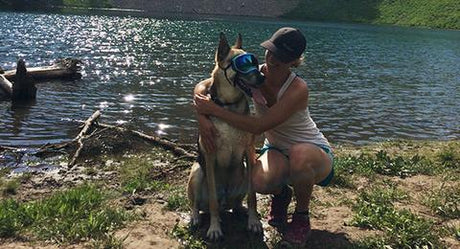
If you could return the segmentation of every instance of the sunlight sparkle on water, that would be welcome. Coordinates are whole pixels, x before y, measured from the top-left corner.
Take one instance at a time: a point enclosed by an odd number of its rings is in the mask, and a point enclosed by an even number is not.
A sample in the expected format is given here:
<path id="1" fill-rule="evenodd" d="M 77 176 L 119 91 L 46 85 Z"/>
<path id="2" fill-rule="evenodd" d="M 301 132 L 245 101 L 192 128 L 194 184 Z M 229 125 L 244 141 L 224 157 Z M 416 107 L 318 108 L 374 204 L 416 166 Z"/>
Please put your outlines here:
<path id="1" fill-rule="evenodd" d="M 158 128 L 161 130 L 163 130 L 171 127 L 171 125 L 160 123 L 159 125 L 158 123 Z"/>
<path id="2" fill-rule="evenodd" d="M 124 124 L 128 122 L 124 120 L 117 120 L 116 123 L 118 125 L 123 125 Z"/>
<path id="3" fill-rule="evenodd" d="M 129 94 L 123 97 L 124 101 L 129 102 L 131 102 L 135 100 L 135 96 L 133 94 Z"/>
<path id="4" fill-rule="evenodd" d="M 109 107 L 109 102 L 105 101 L 101 102 L 100 101 L 99 107 L 100 109 L 104 109 L 108 107 Z"/>
<path id="5" fill-rule="evenodd" d="M 164 130 L 171 127 L 172 126 L 167 124 L 161 123 L 159 124 L 158 125 L 158 130 L 155 132 L 159 135 L 165 135 L 167 134 Z"/>

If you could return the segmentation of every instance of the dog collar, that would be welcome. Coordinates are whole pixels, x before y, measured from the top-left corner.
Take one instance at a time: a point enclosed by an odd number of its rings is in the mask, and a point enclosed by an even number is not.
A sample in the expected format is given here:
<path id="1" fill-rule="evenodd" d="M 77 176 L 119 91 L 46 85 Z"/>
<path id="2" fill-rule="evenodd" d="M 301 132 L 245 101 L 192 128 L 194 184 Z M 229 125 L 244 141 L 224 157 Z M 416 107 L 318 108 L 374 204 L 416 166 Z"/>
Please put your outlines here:
<path id="1" fill-rule="evenodd" d="M 223 102 L 218 98 L 212 94 L 211 95 L 211 100 L 216 104 L 223 107 L 224 106 L 229 106 L 239 103 L 241 99 L 245 97 L 245 96 L 243 93 L 240 98 L 239 98 L 235 101 L 234 102 L 226 103 Z"/>
<path id="2" fill-rule="evenodd" d="M 234 102 L 226 103 L 222 101 L 217 97 L 217 93 L 215 88 L 212 85 L 210 90 L 211 100 L 218 105 L 223 107 L 224 106 L 229 106 L 239 103 L 241 99 L 245 97 L 245 95 L 243 94 L 236 100 Z"/>

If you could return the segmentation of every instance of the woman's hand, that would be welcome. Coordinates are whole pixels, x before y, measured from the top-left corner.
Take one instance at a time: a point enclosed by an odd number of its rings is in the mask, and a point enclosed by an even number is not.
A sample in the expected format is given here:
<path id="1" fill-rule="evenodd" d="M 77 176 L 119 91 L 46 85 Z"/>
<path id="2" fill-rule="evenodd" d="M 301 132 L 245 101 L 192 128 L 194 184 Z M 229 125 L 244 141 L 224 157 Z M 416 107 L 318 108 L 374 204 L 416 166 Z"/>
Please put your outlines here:
<path id="1" fill-rule="evenodd" d="M 212 115 L 213 111 L 218 107 L 210 98 L 211 97 L 198 93 L 194 95 L 194 105 L 198 115 L 199 130 L 201 142 L 204 147 L 205 151 L 211 152 L 215 151 L 215 138 L 219 135 L 217 130 L 212 122 L 207 115 Z"/>
<path id="2" fill-rule="evenodd" d="M 196 111 L 200 114 L 205 115 L 211 115 L 215 114 L 218 110 L 219 106 L 214 103 L 209 96 L 204 95 L 199 93 L 194 95 L 194 103 Z"/>
<path id="3" fill-rule="evenodd" d="M 201 144 L 206 148 L 204 148 L 207 152 L 211 152 L 215 151 L 216 147 L 214 142 L 216 137 L 219 136 L 218 132 L 214 125 L 208 117 L 203 115 L 198 114 L 199 131 L 201 142 Z"/>

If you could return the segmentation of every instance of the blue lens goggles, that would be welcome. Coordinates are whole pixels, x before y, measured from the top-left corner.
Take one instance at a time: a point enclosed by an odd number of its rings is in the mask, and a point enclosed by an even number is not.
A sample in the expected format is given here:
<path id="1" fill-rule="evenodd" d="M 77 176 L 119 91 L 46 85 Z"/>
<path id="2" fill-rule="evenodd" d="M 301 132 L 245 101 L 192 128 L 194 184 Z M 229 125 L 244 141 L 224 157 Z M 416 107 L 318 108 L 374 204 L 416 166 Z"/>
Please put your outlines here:
<path id="1" fill-rule="evenodd" d="M 239 73 L 243 74 L 247 74 L 259 70 L 259 64 L 257 59 L 254 54 L 250 53 L 245 53 L 236 56 L 232 58 L 231 65 L 233 69 L 234 70 Z"/>

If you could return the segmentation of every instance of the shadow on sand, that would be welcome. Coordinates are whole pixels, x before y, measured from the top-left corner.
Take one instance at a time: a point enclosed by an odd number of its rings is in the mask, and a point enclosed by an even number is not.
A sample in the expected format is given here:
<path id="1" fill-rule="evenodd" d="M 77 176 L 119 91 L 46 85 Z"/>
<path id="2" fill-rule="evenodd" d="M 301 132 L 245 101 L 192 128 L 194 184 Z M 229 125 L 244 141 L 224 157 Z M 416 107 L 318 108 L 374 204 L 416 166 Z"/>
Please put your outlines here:
<path id="1" fill-rule="evenodd" d="M 225 238 L 215 242 L 207 240 L 206 233 L 209 226 L 210 219 L 209 214 L 201 214 L 201 222 L 199 227 L 194 230 L 193 235 L 207 242 L 207 248 L 218 249 L 240 249 L 253 248 L 262 249 L 269 248 L 265 242 L 263 234 L 253 234 L 246 229 L 247 225 L 247 214 L 227 212 L 220 213 L 221 223 L 221 228 Z"/>
<path id="2" fill-rule="evenodd" d="M 253 234 L 246 229 L 247 225 L 247 214 L 237 214 L 230 212 L 222 212 L 220 215 L 222 220 L 221 227 L 224 234 L 224 238 L 215 242 L 207 240 L 206 235 L 207 230 L 209 227 L 209 214 L 201 214 L 201 225 L 193 230 L 193 235 L 206 242 L 207 248 L 214 249 L 272 249 L 293 248 L 316 249 L 330 249 L 357 248 L 347 237 L 345 233 L 335 233 L 324 230 L 317 230 L 313 229 L 311 236 L 308 242 L 304 247 L 292 246 L 286 246 L 285 243 L 281 243 L 281 234 L 273 228 L 264 226 L 264 234 Z"/>

